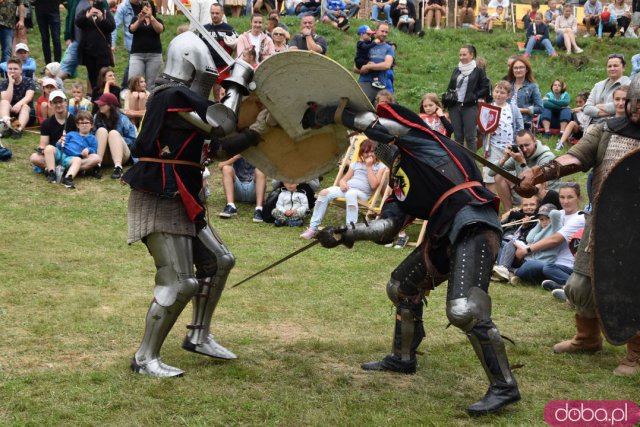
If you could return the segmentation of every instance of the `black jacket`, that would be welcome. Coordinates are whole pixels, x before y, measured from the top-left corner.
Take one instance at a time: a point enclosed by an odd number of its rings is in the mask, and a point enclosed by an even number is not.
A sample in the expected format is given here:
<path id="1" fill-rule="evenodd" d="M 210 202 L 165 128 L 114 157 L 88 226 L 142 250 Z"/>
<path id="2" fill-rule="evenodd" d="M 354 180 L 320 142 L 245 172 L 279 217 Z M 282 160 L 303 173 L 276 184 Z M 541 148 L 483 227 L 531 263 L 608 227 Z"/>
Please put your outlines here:
<path id="1" fill-rule="evenodd" d="M 463 103 L 466 104 L 473 104 L 477 103 L 479 99 L 489 100 L 491 95 L 490 82 L 486 75 L 485 71 L 476 67 L 468 77 L 467 89 Z M 460 70 L 456 67 L 449 82 L 448 89 L 456 90 L 457 79 L 460 74 Z"/>
<path id="2" fill-rule="evenodd" d="M 110 58 L 111 52 L 111 33 L 115 28 L 115 21 L 113 16 L 107 8 L 104 12 L 104 19 L 100 20 L 94 20 L 86 17 L 86 9 L 76 17 L 76 24 L 82 31 L 82 35 L 78 51 L 80 59 L 79 63 L 83 65 L 94 62 L 96 58 Z"/>

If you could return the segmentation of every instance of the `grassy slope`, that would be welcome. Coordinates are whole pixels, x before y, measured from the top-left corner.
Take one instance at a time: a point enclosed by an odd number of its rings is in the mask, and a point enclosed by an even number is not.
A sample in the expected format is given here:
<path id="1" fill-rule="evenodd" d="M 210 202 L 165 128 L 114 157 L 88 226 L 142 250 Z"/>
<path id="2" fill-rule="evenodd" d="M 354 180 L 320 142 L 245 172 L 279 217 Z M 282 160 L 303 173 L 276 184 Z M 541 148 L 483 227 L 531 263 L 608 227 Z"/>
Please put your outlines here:
<path id="1" fill-rule="evenodd" d="M 185 379 L 161 381 L 130 375 L 127 364 L 139 341 L 153 282 L 154 267 L 143 245 L 126 246 L 126 202 L 128 190 L 106 177 L 102 180 L 79 179 L 76 192 L 49 184 L 28 170 L 28 157 L 38 140 L 34 134 L 17 141 L 9 141 L 16 159 L 0 166 L 0 252 L 2 283 L 0 287 L 0 424 L 7 425 L 389 425 L 543 425 L 543 408 L 550 399 L 637 399 L 638 379 L 623 379 L 610 376 L 624 350 L 608 345 L 599 357 L 551 355 L 550 345 L 573 334 L 572 312 L 540 289 L 497 285 L 492 288 L 495 321 L 518 345 L 507 345 L 512 363 L 525 365 L 516 371 L 524 399 L 501 416 L 470 420 L 463 409 L 486 390 L 484 374 L 464 336 L 453 328 L 445 329 L 444 288 L 434 291 L 425 312 L 426 337 L 416 376 L 370 375 L 359 371 L 358 364 L 381 356 L 389 349 L 393 310 L 383 291 L 390 271 L 409 253 L 362 243 L 352 249 L 312 250 L 238 288 L 227 290 L 213 322 L 217 338 L 241 357 L 234 363 L 220 363 L 181 351 L 179 347 L 191 309 L 187 309 L 168 338 L 163 353 L 165 360 L 188 371 Z M 397 84 L 401 103 L 415 107 L 424 90 L 442 92 L 457 60 L 457 50 L 462 43 L 473 42 L 489 61 L 492 82 L 504 74 L 504 59 L 514 51 L 515 37 L 502 31 L 489 35 L 447 30 L 417 40 L 394 34 L 400 45 Z M 296 229 L 281 229 L 250 223 L 252 206 L 242 204 L 239 218 L 222 222 L 215 215 L 224 205 L 218 174 L 213 174 L 211 208 L 213 226 L 238 258 L 229 283 L 235 282 L 302 245 Z M 555 77 L 564 76 L 573 94 L 604 77 L 604 54 L 612 50 L 632 53 L 638 42 L 614 40 L 615 47 L 591 40 L 580 72 L 565 57 L 552 61 L 537 55 L 533 60 L 543 88 Z M 350 67 L 355 39 L 324 27 L 318 30 L 330 39 L 330 54 L 343 64 Z M 29 43 L 37 56 L 39 40 L 34 31 Z M 342 213 L 332 210 L 326 222 L 339 222 Z M 168 18 L 169 28 L 174 28 L 181 19 Z M 233 21 L 239 29 L 247 28 L 247 22 Z"/>

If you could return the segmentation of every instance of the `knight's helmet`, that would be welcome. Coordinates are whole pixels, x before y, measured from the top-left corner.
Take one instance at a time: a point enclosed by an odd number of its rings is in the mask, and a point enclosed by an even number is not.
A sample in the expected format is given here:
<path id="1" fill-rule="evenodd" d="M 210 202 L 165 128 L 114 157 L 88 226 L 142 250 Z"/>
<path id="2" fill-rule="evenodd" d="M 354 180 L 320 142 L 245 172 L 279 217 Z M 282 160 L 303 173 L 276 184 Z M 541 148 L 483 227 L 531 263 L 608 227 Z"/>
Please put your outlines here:
<path id="1" fill-rule="evenodd" d="M 205 43 L 194 32 L 188 31 L 177 36 L 171 41 L 167 50 L 167 59 L 162 77 L 188 85 L 192 91 L 200 94 L 205 97 L 209 95 L 218 75 L 213 59 Z"/>
<path id="2" fill-rule="evenodd" d="M 630 84 L 628 92 L 627 91 L 626 108 L 627 116 L 629 117 L 638 110 L 637 104 L 640 99 L 640 74 L 637 74 L 634 78 Z"/>

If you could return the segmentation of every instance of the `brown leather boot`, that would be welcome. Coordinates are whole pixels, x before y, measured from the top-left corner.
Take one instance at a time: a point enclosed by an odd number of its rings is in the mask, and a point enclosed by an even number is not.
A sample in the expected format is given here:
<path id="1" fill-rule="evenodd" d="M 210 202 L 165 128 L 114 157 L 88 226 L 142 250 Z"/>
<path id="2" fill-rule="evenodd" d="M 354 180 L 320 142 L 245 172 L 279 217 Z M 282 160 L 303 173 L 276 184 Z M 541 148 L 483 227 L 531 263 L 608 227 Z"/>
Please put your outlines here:
<path id="1" fill-rule="evenodd" d="M 579 352 L 594 353 L 602 349 L 602 339 L 599 321 L 597 318 L 587 318 L 576 314 L 575 316 L 577 333 L 572 339 L 564 341 L 554 345 L 553 350 L 556 353 L 575 353 Z"/>
<path id="2" fill-rule="evenodd" d="M 615 376 L 632 376 L 640 372 L 640 336 L 636 336 L 626 343 L 627 351 L 625 358 L 621 361 L 619 365 L 613 372 Z"/>

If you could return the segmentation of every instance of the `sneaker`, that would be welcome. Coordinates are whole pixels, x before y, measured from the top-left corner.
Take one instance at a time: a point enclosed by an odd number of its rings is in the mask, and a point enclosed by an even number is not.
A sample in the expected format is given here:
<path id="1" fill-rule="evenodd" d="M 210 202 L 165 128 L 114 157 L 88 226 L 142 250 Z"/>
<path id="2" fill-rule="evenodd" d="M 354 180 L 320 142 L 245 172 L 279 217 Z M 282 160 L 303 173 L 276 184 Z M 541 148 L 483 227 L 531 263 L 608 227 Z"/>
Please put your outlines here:
<path id="1" fill-rule="evenodd" d="M 590 33 L 587 33 L 583 35 L 583 38 L 587 38 L 590 37 Z"/>
<path id="2" fill-rule="evenodd" d="M 307 230 L 300 235 L 300 238 L 308 240 L 314 238 L 317 233 L 316 231 L 309 227 Z"/>
<path id="3" fill-rule="evenodd" d="M 509 279 L 509 283 L 514 286 L 518 286 L 523 284 L 523 281 L 519 277 L 514 275 Z"/>
<path id="4" fill-rule="evenodd" d="M 528 53 L 524 53 L 522 56 L 522 57 L 527 58 L 531 57 L 530 56 L 530 54 Z"/>
<path id="5" fill-rule="evenodd" d="M 277 219 L 275 220 L 274 221 L 274 226 L 277 227 L 281 227 L 287 225 L 286 222 L 286 220 L 281 219 Z"/>
<path id="6" fill-rule="evenodd" d="M 509 281 L 511 276 L 509 271 L 507 267 L 503 265 L 501 265 L 495 264 L 493 268 L 493 272 L 502 279 L 500 280 L 503 281 Z"/>
<path id="7" fill-rule="evenodd" d="M 258 223 L 262 223 L 263 221 L 262 209 L 255 209 L 253 217 L 253 222 Z"/>
<path id="8" fill-rule="evenodd" d="M 565 295 L 564 289 L 556 289 L 552 291 L 552 296 L 560 301 L 565 302 L 567 301 L 566 293 Z"/>
<path id="9" fill-rule="evenodd" d="M 558 57 L 558 54 L 555 52 L 554 52 L 549 56 L 554 57 Z"/>
<path id="10" fill-rule="evenodd" d="M 21 130 L 11 130 L 11 138 L 14 139 L 21 139 L 23 134 Z"/>
<path id="11" fill-rule="evenodd" d="M 407 245 L 408 241 L 409 240 L 407 235 L 403 236 L 399 236 L 394 246 L 393 245 L 394 249 L 402 249 Z"/>
<path id="12" fill-rule="evenodd" d="M 97 179 L 101 179 L 102 177 L 102 169 L 100 165 L 94 167 L 91 172 L 90 175 L 95 178 Z"/>
<path id="13" fill-rule="evenodd" d="M 389 243 L 384 245 L 385 248 L 391 248 L 393 247 L 395 243 L 393 241 Z"/>
<path id="14" fill-rule="evenodd" d="M 544 290 L 551 291 L 558 289 L 563 289 L 563 286 L 552 280 L 544 280 L 541 285 L 541 286 Z"/>
<path id="15" fill-rule="evenodd" d="M 288 224 L 291 227 L 299 227 L 303 226 L 303 220 L 290 220 Z"/>
<path id="16" fill-rule="evenodd" d="M 386 88 L 385 84 L 381 82 L 378 80 L 374 80 L 371 84 L 371 86 L 377 89 L 384 89 Z"/>
<path id="17" fill-rule="evenodd" d="M 62 183 L 65 187 L 71 189 L 75 188 L 73 181 L 73 178 L 69 175 L 68 175 L 63 178 Z"/>
<path id="18" fill-rule="evenodd" d="M 120 166 L 116 166 L 113 171 L 111 175 L 111 179 L 119 179 L 122 177 L 123 171 L 122 167 Z"/>
<path id="19" fill-rule="evenodd" d="M 545 139 L 549 139 L 551 135 L 550 134 L 549 132 L 544 132 L 543 134 L 543 138 Z"/>
<path id="20" fill-rule="evenodd" d="M 555 148 L 557 152 L 558 151 L 565 149 L 564 148 L 564 143 L 562 141 L 558 141 Z"/>
<path id="21" fill-rule="evenodd" d="M 575 49 L 575 53 L 582 53 L 584 50 L 580 48 L 576 48 L 578 49 Z"/>
<path id="22" fill-rule="evenodd" d="M 236 208 L 229 204 L 227 204 L 224 209 L 223 212 L 219 213 L 219 217 L 224 218 L 229 218 L 238 214 L 236 213 L 238 212 Z"/>
<path id="23" fill-rule="evenodd" d="M 54 184 L 52 183 L 56 183 L 56 175 L 54 170 L 48 170 L 50 171 L 45 171 L 45 174 L 48 182 Z"/>

